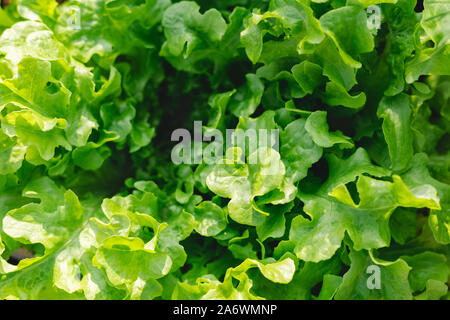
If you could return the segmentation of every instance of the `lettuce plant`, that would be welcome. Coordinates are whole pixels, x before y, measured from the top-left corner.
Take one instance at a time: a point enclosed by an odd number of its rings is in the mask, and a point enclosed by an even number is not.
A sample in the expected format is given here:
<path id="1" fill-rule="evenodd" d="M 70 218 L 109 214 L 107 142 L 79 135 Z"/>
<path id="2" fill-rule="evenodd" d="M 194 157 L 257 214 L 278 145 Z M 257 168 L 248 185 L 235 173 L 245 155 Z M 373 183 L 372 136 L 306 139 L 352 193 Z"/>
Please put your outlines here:
<path id="1" fill-rule="evenodd" d="M 413 0 L 208 0 L 186 1 L 164 0 L 3 0 L 0 12 L 0 299 L 431 299 L 449 299 L 450 233 L 450 0 L 417 2 Z M 170 137 L 176 129 L 193 130 L 195 121 L 202 121 L 202 134 L 219 136 L 253 129 L 262 144 L 239 147 L 217 139 L 188 142 L 189 159 L 213 145 L 224 151 L 216 161 L 171 161 L 175 144 Z M 264 130 L 276 131 L 278 135 L 262 140 Z"/>

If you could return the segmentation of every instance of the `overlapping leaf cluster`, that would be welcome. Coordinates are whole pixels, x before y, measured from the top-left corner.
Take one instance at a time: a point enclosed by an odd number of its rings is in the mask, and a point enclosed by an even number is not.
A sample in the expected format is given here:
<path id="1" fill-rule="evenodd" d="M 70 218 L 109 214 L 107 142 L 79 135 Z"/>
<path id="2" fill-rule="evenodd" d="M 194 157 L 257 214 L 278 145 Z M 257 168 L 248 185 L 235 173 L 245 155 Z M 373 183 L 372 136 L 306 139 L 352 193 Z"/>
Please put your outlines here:
<path id="1" fill-rule="evenodd" d="M 423 12 L 415 12 L 416 0 L 210 0 L 206 1 L 125 0 L 17 0 L 0 10 L 0 299 L 448 299 L 450 252 L 450 1 L 425 0 Z M 171 134 L 176 127 L 192 129 L 194 121 L 203 122 L 203 131 L 260 129 L 279 130 L 279 149 L 270 142 L 255 149 L 230 147 L 216 164 L 173 164 Z M 379 270 L 381 287 L 375 289 L 367 284 L 374 266 Z M 33 257 L 12 263 L 19 247 L 32 252 Z"/>

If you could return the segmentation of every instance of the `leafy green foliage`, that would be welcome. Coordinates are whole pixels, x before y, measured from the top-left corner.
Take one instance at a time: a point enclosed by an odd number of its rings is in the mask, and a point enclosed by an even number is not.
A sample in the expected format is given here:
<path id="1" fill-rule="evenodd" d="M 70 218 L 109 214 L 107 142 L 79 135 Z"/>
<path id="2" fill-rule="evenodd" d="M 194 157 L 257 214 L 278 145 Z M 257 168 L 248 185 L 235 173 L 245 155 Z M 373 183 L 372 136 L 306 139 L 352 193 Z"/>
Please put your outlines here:
<path id="1" fill-rule="evenodd" d="M 423 12 L 415 12 L 416 0 L 352 0 L 344 1 L 268 0 L 187 1 L 167 0 L 42 0 L 16 0 L 0 9 L 0 299 L 419 299 L 449 299 L 450 250 L 450 2 L 425 0 Z M 194 121 L 202 121 L 203 136 L 222 135 L 238 140 L 240 133 L 255 129 L 257 143 L 240 145 L 218 139 L 188 144 L 193 158 L 198 159 L 200 148 L 220 147 L 224 153 L 211 162 L 173 164 L 171 134 L 178 128 L 193 129 Z M 260 130 L 277 131 L 268 140 Z"/>

